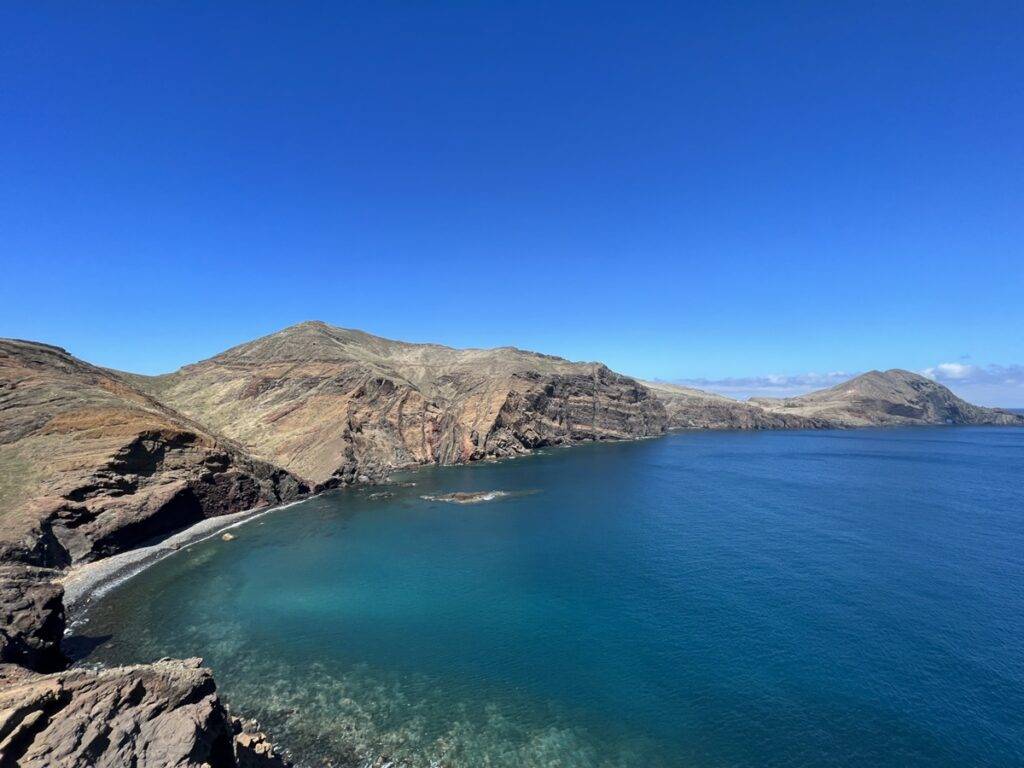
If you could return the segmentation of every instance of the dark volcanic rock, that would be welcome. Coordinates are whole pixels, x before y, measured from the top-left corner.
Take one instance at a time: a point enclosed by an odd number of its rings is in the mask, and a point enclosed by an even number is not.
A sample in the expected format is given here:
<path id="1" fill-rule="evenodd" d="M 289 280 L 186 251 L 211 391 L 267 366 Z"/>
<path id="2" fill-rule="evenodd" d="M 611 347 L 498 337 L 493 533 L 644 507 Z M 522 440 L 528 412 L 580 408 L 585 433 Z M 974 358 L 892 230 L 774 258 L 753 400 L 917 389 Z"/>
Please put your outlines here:
<path id="1" fill-rule="evenodd" d="M 34 768 L 228 768 L 251 767 L 282 768 L 288 763 L 276 755 L 262 734 L 247 731 L 231 718 L 218 696 L 212 674 L 196 659 L 182 661 L 166 659 L 153 664 L 100 670 L 75 669 L 52 674 L 38 674 L 13 665 L 0 665 L 0 764 Z"/>
<path id="2" fill-rule="evenodd" d="M 51 671 L 63 667 L 64 658 L 60 650 L 65 624 L 62 587 L 51 580 L 60 574 L 51 570 L 19 565 L 0 565 L 0 662 L 17 664 L 39 671 Z"/>

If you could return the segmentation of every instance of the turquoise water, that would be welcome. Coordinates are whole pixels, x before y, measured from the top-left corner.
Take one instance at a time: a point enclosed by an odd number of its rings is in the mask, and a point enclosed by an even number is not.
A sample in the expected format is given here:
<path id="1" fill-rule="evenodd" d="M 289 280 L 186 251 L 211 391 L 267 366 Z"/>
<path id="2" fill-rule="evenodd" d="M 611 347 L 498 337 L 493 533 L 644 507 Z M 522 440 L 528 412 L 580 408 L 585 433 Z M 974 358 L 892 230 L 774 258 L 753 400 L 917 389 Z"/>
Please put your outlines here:
<path id="1" fill-rule="evenodd" d="M 235 529 L 236 540 L 198 543 L 121 586 L 91 610 L 77 645 L 98 644 L 86 661 L 135 662 L 164 656 L 203 655 L 231 704 L 257 717 L 303 764 L 445 766 L 1018 766 L 1024 763 L 1024 429 L 938 428 L 838 432 L 686 433 L 638 443 L 581 446 L 514 461 L 418 471 L 382 499 L 375 489 L 343 491 L 317 498 Z M 420 498 L 447 491 L 509 491 L 493 501 L 463 505 Z"/>

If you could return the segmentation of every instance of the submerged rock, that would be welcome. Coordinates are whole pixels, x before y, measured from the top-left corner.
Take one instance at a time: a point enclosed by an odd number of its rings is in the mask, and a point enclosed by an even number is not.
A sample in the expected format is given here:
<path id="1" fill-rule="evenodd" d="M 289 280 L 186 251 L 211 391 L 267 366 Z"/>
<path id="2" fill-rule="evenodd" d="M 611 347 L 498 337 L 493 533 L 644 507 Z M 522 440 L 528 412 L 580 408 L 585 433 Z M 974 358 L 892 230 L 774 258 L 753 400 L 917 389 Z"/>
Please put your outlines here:
<path id="1" fill-rule="evenodd" d="M 425 495 L 421 496 L 422 499 L 432 501 L 441 501 L 462 504 L 469 504 L 490 501 L 510 495 L 508 492 L 496 490 L 494 491 L 470 492 L 454 492 L 446 494 L 432 495 Z"/>

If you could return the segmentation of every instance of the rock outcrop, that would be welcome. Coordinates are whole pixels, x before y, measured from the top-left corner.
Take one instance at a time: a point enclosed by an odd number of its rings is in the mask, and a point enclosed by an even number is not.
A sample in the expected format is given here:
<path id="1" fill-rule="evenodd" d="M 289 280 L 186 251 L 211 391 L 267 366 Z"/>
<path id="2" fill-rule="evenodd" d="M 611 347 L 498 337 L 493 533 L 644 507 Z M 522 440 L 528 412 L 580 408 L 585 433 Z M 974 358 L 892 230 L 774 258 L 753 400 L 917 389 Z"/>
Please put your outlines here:
<path id="1" fill-rule="evenodd" d="M 202 667 L 200 659 L 159 661 L 152 664 L 99 670 L 75 669 L 44 675 L 13 665 L 0 665 L 0 764 L 30 768 L 258 768 L 284 768 L 288 763 L 274 752 L 263 734 L 245 730 L 242 722 L 231 717 L 219 697 L 210 670 Z"/>
<path id="2" fill-rule="evenodd" d="M 217 436 L 131 385 L 125 378 L 80 361 L 59 348 L 28 342 L 0 340 L 0 560 L 61 567 L 114 554 L 207 517 L 295 499 L 309 489 L 285 470 L 251 458 L 231 442 Z"/>
<path id="3" fill-rule="evenodd" d="M 321 487 L 348 482 L 396 467 L 432 463 L 462 463 L 486 457 L 513 456 L 541 446 L 588 440 L 621 439 L 659 435 L 667 428 L 664 407 L 644 386 L 597 363 L 579 363 L 511 348 L 479 350 L 400 342 L 310 321 L 278 332 L 165 376 L 133 380 L 165 404 L 238 443 L 255 456 L 278 465 Z"/>
<path id="4" fill-rule="evenodd" d="M 60 669 L 65 662 L 60 646 L 65 627 L 65 619 L 62 588 L 55 580 L 59 574 L 55 571 L 16 564 L 0 565 L 0 663 L 18 664 L 34 670 L 49 671 Z"/>
<path id="5" fill-rule="evenodd" d="M 749 401 L 773 414 L 824 420 L 834 425 L 844 427 L 930 425 L 998 425 L 1015 426 L 1024 425 L 1024 416 L 1003 410 L 972 405 L 953 394 L 949 389 L 928 378 L 905 370 L 893 369 L 885 371 L 870 371 L 831 388 L 796 397 L 783 399 L 756 398 Z"/>

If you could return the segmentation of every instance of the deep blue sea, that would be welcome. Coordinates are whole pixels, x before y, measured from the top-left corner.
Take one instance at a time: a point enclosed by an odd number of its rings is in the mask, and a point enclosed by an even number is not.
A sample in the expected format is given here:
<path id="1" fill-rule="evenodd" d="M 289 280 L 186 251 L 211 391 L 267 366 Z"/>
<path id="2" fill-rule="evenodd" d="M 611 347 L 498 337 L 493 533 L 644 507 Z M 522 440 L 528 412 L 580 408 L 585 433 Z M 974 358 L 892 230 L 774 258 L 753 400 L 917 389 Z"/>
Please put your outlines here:
<path id="1" fill-rule="evenodd" d="M 832 432 L 682 433 L 650 441 L 559 449 L 512 461 L 417 471 L 388 487 L 333 492 L 234 528 L 235 541 L 215 539 L 193 545 L 122 585 L 93 607 L 80 631 L 98 645 L 86 662 L 137 662 L 168 656 L 204 656 L 231 705 L 257 718 L 302 764 L 499 767 L 797 766 L 1024 766 L 1024 428 L 923 428 Z M 453 491 L 506 491 L 493 501 L 463 505 L 421 497 Z"/>

